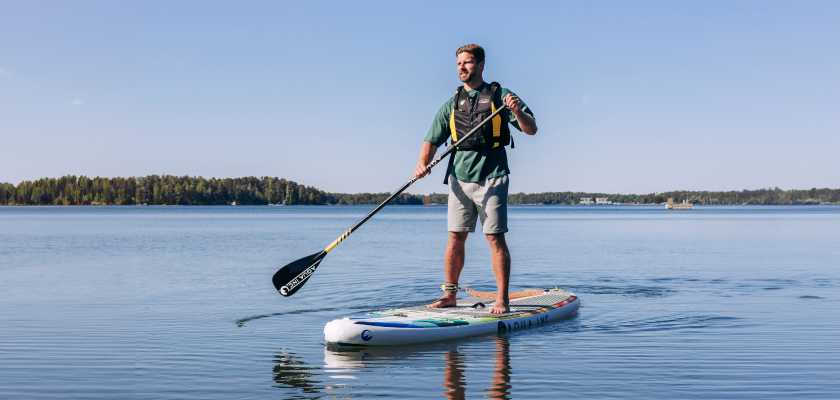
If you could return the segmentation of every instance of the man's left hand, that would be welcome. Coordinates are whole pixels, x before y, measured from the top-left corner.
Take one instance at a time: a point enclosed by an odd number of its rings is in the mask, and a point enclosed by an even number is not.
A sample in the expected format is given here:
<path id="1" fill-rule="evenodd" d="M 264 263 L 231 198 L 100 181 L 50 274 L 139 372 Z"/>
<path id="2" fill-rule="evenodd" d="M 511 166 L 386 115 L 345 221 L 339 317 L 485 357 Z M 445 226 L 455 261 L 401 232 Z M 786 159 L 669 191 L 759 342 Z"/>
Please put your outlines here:
<path id="1" fill-rule="evenodd" d="M 515 114 L 517 114 L 521 111 L 520 106 L 520 102 L 519 98 L 513 95 L 509 94 L 503 98 L 503 100 L 507 106 L 509 110 Z"/>
<path id="2" fill-rule="evenodd" d="M 503 100 L 510 111 L 515 117 L 520 128 L 523 132 L 529 135 L 534 135 L 537 131 L 537 127 L 534 118 L 522 111 L 521 106 L 520 99 L 512 94 L 509 94 L 503 98 Z"/>

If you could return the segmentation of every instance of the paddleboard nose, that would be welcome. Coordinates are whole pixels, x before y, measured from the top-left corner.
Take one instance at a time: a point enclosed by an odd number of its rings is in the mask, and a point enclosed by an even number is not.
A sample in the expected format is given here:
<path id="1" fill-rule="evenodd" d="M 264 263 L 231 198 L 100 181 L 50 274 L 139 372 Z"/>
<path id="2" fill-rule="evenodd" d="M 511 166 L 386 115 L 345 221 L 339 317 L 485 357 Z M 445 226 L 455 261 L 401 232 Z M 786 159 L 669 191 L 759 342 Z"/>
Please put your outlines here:
<path id="1" fill-rule="evenodd" d="M 324 330 L 325 340 L 329 343 L 339 343 L 344 341 L 345 331 L 343 325 L 342 320 L 333 320 L 325 325 Z"/>

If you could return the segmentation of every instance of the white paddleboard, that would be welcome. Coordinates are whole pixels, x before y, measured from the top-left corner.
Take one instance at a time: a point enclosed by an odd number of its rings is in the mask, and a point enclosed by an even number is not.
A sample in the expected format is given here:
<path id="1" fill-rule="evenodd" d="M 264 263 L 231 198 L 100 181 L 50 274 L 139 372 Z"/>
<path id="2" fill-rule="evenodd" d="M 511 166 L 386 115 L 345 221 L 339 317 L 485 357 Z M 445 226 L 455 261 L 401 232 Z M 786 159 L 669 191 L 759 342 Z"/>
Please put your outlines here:
<path id="1" fill-rule="evenodd" d="M 492 314 L 488 312 L 493 303 L 493 299 L 470 296 L 459 300 L 456 307 L 433 309 L 422 306 L 401 308 L 348 317 L 331 321 L 324 328 L 325 340 L 332 345 L 398 345 L 436 341 L 484 334 L 513 332 L 534 328 L 576 312 L 580 305 L 580 299 L 572 293 L 559 289 L 550 289 L 531 296 L 515 298 L 510 301 L 511 312 L 503 314 Z M 486 304 L 485 308 L 473 307 L 478 303 Z"/>

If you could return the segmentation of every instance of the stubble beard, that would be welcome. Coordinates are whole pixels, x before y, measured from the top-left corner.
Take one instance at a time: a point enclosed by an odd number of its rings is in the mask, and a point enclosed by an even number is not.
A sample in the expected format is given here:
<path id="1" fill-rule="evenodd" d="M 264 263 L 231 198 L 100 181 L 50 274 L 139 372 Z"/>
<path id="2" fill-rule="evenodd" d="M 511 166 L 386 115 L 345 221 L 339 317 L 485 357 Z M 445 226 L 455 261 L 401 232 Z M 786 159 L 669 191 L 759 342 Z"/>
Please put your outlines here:
<path id="1" fill-rule="evenodd" d="M 466 72 L 466 75 L 462 74 L 464 73 L 459 73 L 459 79 L 464 83 L 471 81 L 476 75 L 476 71 L 471 71 L 473 72 Z"/>

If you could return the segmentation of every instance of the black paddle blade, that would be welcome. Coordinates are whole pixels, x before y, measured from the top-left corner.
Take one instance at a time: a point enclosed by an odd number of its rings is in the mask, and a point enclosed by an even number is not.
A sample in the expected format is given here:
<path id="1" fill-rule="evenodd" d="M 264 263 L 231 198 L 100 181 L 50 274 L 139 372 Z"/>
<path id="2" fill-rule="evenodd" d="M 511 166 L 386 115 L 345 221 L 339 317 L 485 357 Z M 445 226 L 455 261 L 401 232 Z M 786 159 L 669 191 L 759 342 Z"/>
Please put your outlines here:
<path id="1" fill-rule="evenodd" d="M 327 254 L 324 250 L 320 252 L 300 259 L 285 266 L 276 272 L 273 277 L 273 284 L 280 294 L 286 297 L 290 296 L 300 289 L 313 273 L 319 264 Z"/>

